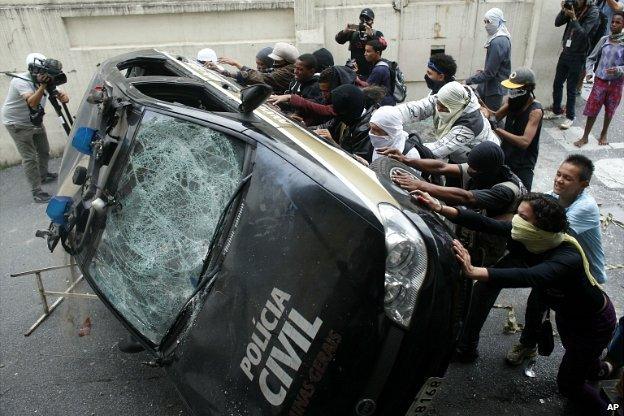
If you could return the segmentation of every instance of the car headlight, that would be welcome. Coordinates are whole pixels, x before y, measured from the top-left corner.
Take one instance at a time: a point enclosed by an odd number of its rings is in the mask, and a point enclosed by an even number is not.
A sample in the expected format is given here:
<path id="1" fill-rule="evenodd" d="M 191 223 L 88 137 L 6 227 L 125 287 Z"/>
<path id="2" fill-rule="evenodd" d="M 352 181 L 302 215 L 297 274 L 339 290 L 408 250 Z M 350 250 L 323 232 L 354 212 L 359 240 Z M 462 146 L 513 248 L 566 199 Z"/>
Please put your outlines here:
<path id="1" fill-rule="evenodd" d="M 385 274 L 385 285 L 384 308 L 388 317 L 405 328 L 409 327 L 419 291 L 424 281 L 428 266 L 428 258 L 426 246 L 420 233 L 410 220 L 399 209 L 389 204 L 383 203 L 378 205 L 381 216 L 382 223 L 384 227 L 387 252 Z"/>

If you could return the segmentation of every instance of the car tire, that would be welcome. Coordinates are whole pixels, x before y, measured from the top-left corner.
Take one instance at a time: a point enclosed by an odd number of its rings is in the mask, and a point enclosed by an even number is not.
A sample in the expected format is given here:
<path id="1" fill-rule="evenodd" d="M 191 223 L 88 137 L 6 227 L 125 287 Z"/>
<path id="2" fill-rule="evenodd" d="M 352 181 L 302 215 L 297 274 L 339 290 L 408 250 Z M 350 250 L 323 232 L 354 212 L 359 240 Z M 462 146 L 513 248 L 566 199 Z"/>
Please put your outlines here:
<path id="1" fill-rule="evenodd" d="M 396 171 L 400 171 L 408 173 L 416 179 L 423 180 L 422 176 L 418 172 L 412 168 L 394 159 L 387 157 L 383 156 L 378 158 L 369 165 L 370 169 L 371 169 L 378 175 L 390 180 L 392 175 Z"/>

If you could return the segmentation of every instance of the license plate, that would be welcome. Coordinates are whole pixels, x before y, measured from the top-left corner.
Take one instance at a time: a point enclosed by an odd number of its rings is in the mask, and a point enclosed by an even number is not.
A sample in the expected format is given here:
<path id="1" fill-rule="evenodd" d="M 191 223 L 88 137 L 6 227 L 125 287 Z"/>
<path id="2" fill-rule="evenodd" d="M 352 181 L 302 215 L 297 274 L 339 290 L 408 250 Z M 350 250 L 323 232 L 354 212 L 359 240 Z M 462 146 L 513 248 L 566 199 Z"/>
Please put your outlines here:
<path id="1" fill-rule="evenodd" d="M 411 416 L 424 415 L 428 414 L 433 407 L 433 401 L 435 397 L 441 390 L 443 379 L 436 377 L 430 377 L 421 388 L 416 397 L 412 403 L 405 416 Z"/>

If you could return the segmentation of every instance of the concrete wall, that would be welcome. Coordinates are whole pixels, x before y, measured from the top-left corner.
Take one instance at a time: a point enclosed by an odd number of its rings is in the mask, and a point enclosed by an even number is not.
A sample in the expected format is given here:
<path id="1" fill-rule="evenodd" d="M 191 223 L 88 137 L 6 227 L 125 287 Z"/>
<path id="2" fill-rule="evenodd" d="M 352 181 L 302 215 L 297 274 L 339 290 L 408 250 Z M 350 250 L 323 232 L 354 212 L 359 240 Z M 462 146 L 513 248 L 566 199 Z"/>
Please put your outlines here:
<path id="1" fill-rule="evenodd" d="M 30 52 L 41 52 L 62 61 L 69 80 L 65 88 L 72 98 L 69 107 L 74 113 L 97 63 L 116 55 L 138 49 L 153 47 L 193 57 L 202 47 L 211 47 L 220 55 L 232 56 L 250 65 L 257 50 L 278 41 L 295 42 L 301 52 L 310 52 L 321 46 L 327 47 L 334 55 L 337 64 L 342 64 L 348 56 L 347 46 L 334 43 L 334 35 L 349 22 L 357 22 L 359 11 L 364 7 L 372 7 L 376 14 L 375 26 L 384 32 L 390 44 L 385 56 L 399 62 L 409 82 L 409 98 L 416 98 L 426 93 L 423 78 L 425 65 L 432 48 L 443 48 L 455 57 L 459 64 L 458 78 L 463 79 L 481 67 L 485 56 L 482 16 L 487 9 L 498 6 L 505 12 L 513 39 L 512 61 L 514 66 L 529 65 L 536 70 L 539 82 L 538 97 L 545 103 L 549 103 L 550 87 L 559 50 L 560 29 L 553 28 L 553 19 L 559 7 L 555 0 L 502 0 L 494 1 L 472 0 L 373 0 L 300 0 L 288 1 L 268 0 L 166 1 L 162 0 L 142 1 L 119 0 L 114 3 L 98 0 L 86 2 L 77 0 L 22 0 L 20 5 L 0 0 L 0 44 L 5 45 L 0 53 L 0 71 L 24 71 L 24 57 Z M 53 151 L 59 155 L 67 138 L 54 119 L 52 107 L 48 105 L 46 122 Z M 0 127 L 0 166 L 19 162 L 19 156 L 6 130 Z M 10 78 L 2 76 L 0 80 L 0 101 L 4 101 Z"/>

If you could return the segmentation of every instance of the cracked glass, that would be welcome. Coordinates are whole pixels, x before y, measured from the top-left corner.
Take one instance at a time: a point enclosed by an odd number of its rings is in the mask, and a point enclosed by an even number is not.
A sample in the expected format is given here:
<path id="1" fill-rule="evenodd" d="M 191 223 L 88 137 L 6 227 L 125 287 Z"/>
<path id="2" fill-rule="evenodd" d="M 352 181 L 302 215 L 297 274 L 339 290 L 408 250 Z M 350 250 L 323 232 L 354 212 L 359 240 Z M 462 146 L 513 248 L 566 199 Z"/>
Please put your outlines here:
<path id="1" fill-rule="evenodd" d="M 158 344 L 196 288 L 204 259 L 221 213 L 242 178 L 245 143 L 210 128 L 169 116 L 147 111 L 144 116 L 132 150 L 118 186 L 117 198 L 121 205 L 120 209 L 109 211 L 105 228 L 89 269 L 91 276 L 103 294 L 131 325 L 154 343 Z"/>

